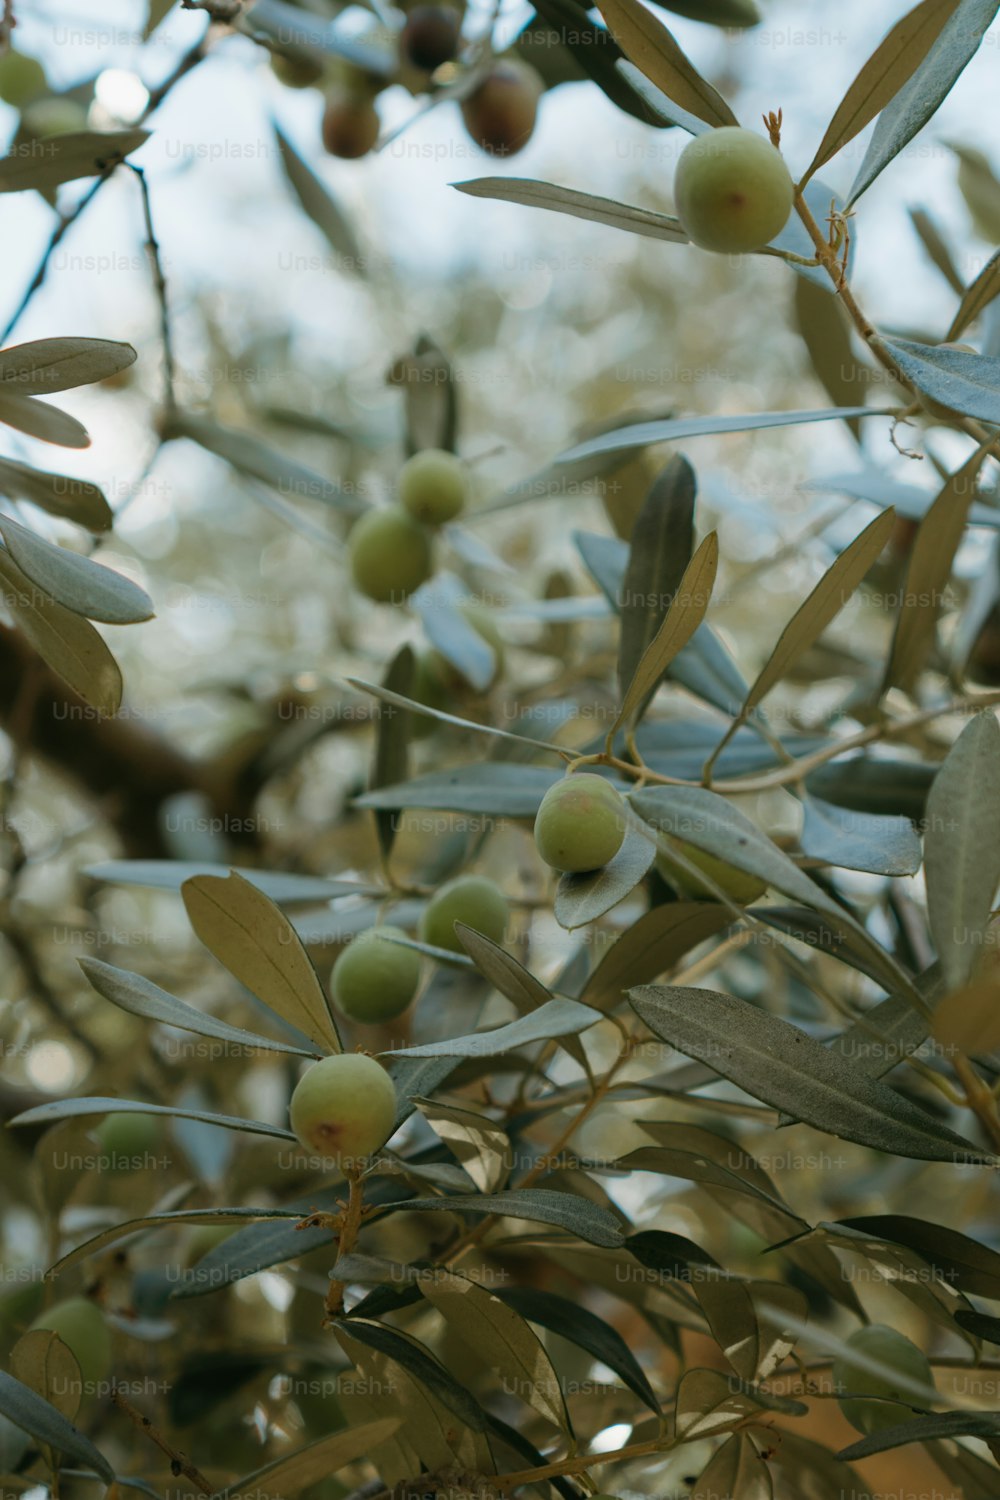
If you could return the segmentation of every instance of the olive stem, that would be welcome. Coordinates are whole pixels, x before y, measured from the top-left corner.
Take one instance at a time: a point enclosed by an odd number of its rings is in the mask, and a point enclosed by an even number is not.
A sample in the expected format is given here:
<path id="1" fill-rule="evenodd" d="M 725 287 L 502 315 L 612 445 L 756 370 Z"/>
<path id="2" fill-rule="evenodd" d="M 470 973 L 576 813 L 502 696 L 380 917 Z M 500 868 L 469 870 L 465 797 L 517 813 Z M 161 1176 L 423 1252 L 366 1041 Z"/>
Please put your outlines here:
<path id="1" fill-rule="evenodd" d="M 347 1205 L 342 1217 L 337 1239 L 338 1259 L 350 1253 L 356 1242 L 364 1214 L 364 1194 L 363 1181 L 360 1172 L 352 1171 L 347 1174 L 349 1185 L 349 1196 Z M 332 1277 L 325 1302 L 325 1313 L 328 1321 L 337 1317 L 342 1312 L 345 1284 Z"/>
<path id="2" fill-rule="evenodd" d="M 175 1476 L 183 1473 L 204 1495 L 213 1495 L 217 1489 L 184 1454 L 168 1443 L 145 1415 L 129 1401 L 117 1386 L 111 1393 L 112 1403 L 125 1413 L 137 1428 L 142 1432 L 169 1458 L 172 1472 Z"/>

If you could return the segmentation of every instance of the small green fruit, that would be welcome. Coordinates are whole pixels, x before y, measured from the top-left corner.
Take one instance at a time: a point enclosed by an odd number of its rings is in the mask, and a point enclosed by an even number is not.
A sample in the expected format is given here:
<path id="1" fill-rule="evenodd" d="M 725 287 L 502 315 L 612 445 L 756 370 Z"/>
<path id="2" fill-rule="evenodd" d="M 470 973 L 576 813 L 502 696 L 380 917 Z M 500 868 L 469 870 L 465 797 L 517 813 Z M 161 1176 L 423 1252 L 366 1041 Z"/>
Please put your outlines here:
<path id="1" fill-rule="evenodd" d="M 527 144 L 535 127 L 539 100 L 544 90 L 544 82 L 536 69 L 516 58 L 499 59 L 483 82 L 461 104 L 463 119 L 469 133 L 485 152 L 505 157 L 515 154 Z"/>
<path id="2" fill-rule="evenodd" d="M 102 1154 L 108 1160 L 101 1166 L 113 1173 L 125 1173 L 141 1169 L 147 1165 L 146 1158 L 157 1147 L 159 1139 L 159 1123 L 155 1116 L 131 1112 L 108 1115 L 95 1132 Z"/>
<path id="3" fill-rule="evenodd" d="M 460 876 L 443 885 L 424 910 L 420 924 L 420 937 L 427 944 L 458 953 L 465 952 L 454 929 L 455 922 L 462 922 L 498 944 L 502 942 L 509 917 L 509 905 L 505 896 L 491 880 L 476 876 Z"/>
<path id="4" fill-rule="evenodd" d="M 20 110 L 31 101 L 48 92 L 48 87 L 44 67 L 34 58 L 12 50 L 0 56 L 0 100 Z"/>
<path id="5" fill-rule="evenodd" d="M 324 1058 L 309 1068 L 299 1081 L 292 1095 L 289 1112 L 292 1130 L 305 1148 L 349 1172 L 363 1165 L 386 1141 L 392 1133 L 396 1114 L 395 1090 L 387 1072 L 375 1059 L 360 1053 L 345 1053 Z"/>
<path id="6" fill-rule="evenodd" d="M 429 577 L 432 569 L 432 550 L 428 533 L 402 507 L 391 506 L 367 511 L 354 525 L 349 536 L 349 550 L 352 573 L 356 586 L 370 598 L 382 603 L 401 603 Z"/>
<path id="7" fill-rule="evenodd" d="M 737 904 L 746 905 L 759 897 L 766 888 L 766 882 L 755 876 L 746 873 L 716 857 L 680 840 L 671 840 L 685 860 L 701 871 Z M 708 886 L 686 870 L 661 849 L 656 858 L 656 867 L 665 880 L 683 897 L 698 900 L 718 900 L 715 894 Z"/>
<path id="8" fill-rule="evenodd" d="M 695 246 L 722 253 L 742 253 L 764 248 L 782 231 L 790 215 L 794 198 L 794 185 L 780 152 L 766 139 L 741 127 L 721 127 L 696 136 L 685 147 L 678 162 L 674 184 L 676 210 L 682 224 Z"/>
<path id="9" fill-rule="evenodd" d="M 627 824 L 625 803 L 618 791 L 604 778 L 592 773 L 581 773 L 566 777 L 547 791 L 539 807 L 534 826 L 535 845 L 541 858 L 554 869 L 564 872 L 585 872 L 602 868 L 617 854 L 624 840 Z"/>
<path id="10" fill-rule="evenodd" d="M 336 88 L 328 94 L 321 125 L 321 133 L 323 144 L 328 153 L 343 159 L 358 159 L 369 153 L 377 143 L 380 131 L 380 120 L 371 98 L 363 94 Z"/>
<path id="11" fill-rule="evenodd" d="M 110 1331 L 97 1305 L 90 1298 L 76 1296 L 58 1302 L 37 1317 L 31 1326 L 35 1329 L 53 1330 L 67 1346 L 77 1360 L 85 1387 L 94 1388 L 109 1379 L 112 1363 L 112 1344 Z"/>
<path id="12" fill-rule="evenodd" d="M 832 1376 L 835 1392 L 846 1391 L 897 1400 L 870 1401 L 840 1398 L 839 1404 L 845 1417 L 859 1432 L 868 1435 L 911 1419 L 913 1414 L 910 1408 L 918 1399 L 900 1391 L 893 1381 L 884 1379 L 853 1363 L 844 1355 L 834 1362 Z M 906 1337 L 883 1325 L 869 1325 L 855 1332 L 847 1341 L 848 1347 L 877 1361 L 909 1380 L 928 1387 L 934 1386 L 932 1370 L 924 1353 Z"/>
<path id="13" fill-rule="evenodd" d="M 398 926 L 384 925 L 362 932 L 336 959 L 331 974 L 331 990 L 334 1001 L 344 1014 L 359 1022 L 375 1024 L 397 1018 L 411 1004 L 419 984 L 421 967 L 420 954 L 392 939 L 407 936 Z"/>
<path id="14" fill-rule="evenodd" d="M 22 112 L 22 125 L 29 134 L 43 138 L 86 131 L 88 127 L 87 109 L 78 101 L 67 97 L 53 96 L 30 103 Z"/>
<path id="15" fill-rule="evenodd" d="M 454 518 L 464 509 L 467 499 L 467 478 L 465 466 L 454 454 L 440 449 L 426 449 L 412 455 L 404 464 L 400 472 L 398 484 L 399 500 L 406 510 L 418 521 L 426 525 L 440 525 Z"/>

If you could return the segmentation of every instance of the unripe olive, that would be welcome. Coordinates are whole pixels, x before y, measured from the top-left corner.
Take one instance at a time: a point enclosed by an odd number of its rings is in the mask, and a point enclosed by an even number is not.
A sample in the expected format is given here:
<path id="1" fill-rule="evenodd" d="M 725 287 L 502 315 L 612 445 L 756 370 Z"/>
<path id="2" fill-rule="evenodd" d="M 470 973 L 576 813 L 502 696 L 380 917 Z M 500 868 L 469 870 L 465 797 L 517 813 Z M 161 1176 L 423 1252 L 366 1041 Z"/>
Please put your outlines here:
<path id="1" fill-rule="evenodd" d="M 303 89 L 316 85 L 324 76 L 324 68 L 318 63 L 307 56 L 272 52 L 270 56 L 270 65 L 274 75 L 284 86 L 296 89 Z"/>
<path id="2" fill-rule="evenodd" d="M 429 73 L 455 57 L 459 43 L 461 19 L 457 11 L 450 7 L 437 5 L 417 5 L 409 13 L 400 37 L 401 48 L 406 59 L 416 68 Z"/>
<path id="3" fill-rule="evenodd" d="M 94 1132 L 106 1159 L 105 1168 L 113 1173 L 125 1173 L 144 1167 L 146 1156 L 156 1148 L 159 1138 L 159 1123 L 155 1116 L 132 1112 L 122 1112 L 107 1116 Z"/>
<path id="4" fill-rule="evenodd" d="M 602 868 L 617 854 L 624 840 L 627 826 L 625 803 L 619 792 L 604 778 L 592 773 L 578 773 L 558 782 L 546 792 L 539 807 L 534 826 L 535 845 L 541 858 L 551 867 L 564 872 L 584 872 Z"/>
<path id="5" fill-rule="evenodd" d="M 761 895 L 766 888 L 765 882 L 690 844 L 677 840 L 676 845 L 680 854 L 736 902 L 743 905 L 748 904 Z M 715 893 L 695 876 L 691 874 L 661 849 L 656 856 L 656 866 L 660 873 L 677 891 L 679 895 L 699 900 L 717 900 Z"/>
<path id="6" fill-rule="evenodd" d="M 463 118 L 468 132 L 481 148 L 493 155 L 508 156 L 518 153 L 527 143 L 535 127 L 539 99 L 544 89 L 543 80 L 534 68 L 516 58 L 505 58 L 499 60 L 481 84 L 461 104 Z"/>
<path id="7" fill-rule="evenodd" d="M 323 144 L 328 153 L 343 159 L 359 159 L 373 149 L 379 137 L 380 123 L 378 114 L 370 97 L 335 88 L 328 94 L 322 120 L 321 131 Z"/>
<path id="8" fill-rule="evenodd" d="M 399 506 L 389 506 L 368 510 L 354 525 L 349 536 L 349 550 L 352 573 L 356 586 L 370 598 L 380 602 L 401 603 L 429 577 L 432 569 L 432 551 L 430 538 L 426 530 Z"/>
<path id="9" fill-rule="evenodd" d="M 107 1380 L 112 1367 L 112 1344 L 110 1331 L 99 1308 L 91 1299 L 81 1296 L 75 1296 L 56 1303 L 37 1317 L 31 1326 L 35 1329 L 53 1330 L 66 1345 L 77 1360 L 84 1384 L 93 1387 Z"/>
<path id="10" fill-rule="evenodd" d="M 467 498 L 467 478 L 464 464 L 452 453 L 439 449 L 426 449 L 412 455 L 404 464 L 399 474 L 398 487 L 399 502 L 415 519 L 427 525 L 440 525 L 451 520 L 464 509 Z"/>
<path id="11" fill-rule="evenodd" d="M 20 110 L 32 100 L 46 93 L 48 87 L 44 68 L 35 58 L 11 50 L 0 56 L 0 100 Z"/>
<path id="12" fill-rule="evenodd" d="M 344 1014 L 357 1021 L 373 1024 L 397 1018 L 411 1003 L 419 985 L 421 965 L 419 952 L 392 939 L 405 937 L 403 930 L 395 926 L 385 925 L 363 931 L 340 954 L 334 963 L 331 975 L 331 991 L 334 1001 Z"/>
<path id="13" fill-rule="evenodd" d="M 692 242 L 703 249 L 726 253 L 742 253 L 764 248 L 782 231 L 790 216 L 795 192 L 791 177 L 779 151 L 766 139 L 742 127 L 726 126 L 695 136 L 685 147 L 678 162 L 674 183 L 676 212 Z"/>
<path id="14" fill-rule="evenodd" d="M 387 1072 L 375 1059 L 360 1053 L 346 1053 L 327 1057 L 311 1066 L 303 1075 L 292 1094 L 289 1111 L 292 1130 L 305 1148 L 348 1171 L 355 1170 L 383 1146 L 392 1132 L 396 1113 L 395 1090 Z"/>
<path id="15" fill-rule="evenodd" d="M 443 885 L 425 908 L 420 921 L 420 937 L 427 944 L 458 953 L 465 952 L 454 929 L 455 922 L 462 922 L 496 943 L 502 943 L 509 917 L 509 905 L 505 896 L 491 880 L 476 876 L 459 876 Z"/>
<path id="16" fill-rule="evenodd" d="M 913 1414 L 910 1408 L 919 1399 L 900 1390 L 897 1384 L 854 1364 L 844 1354 L 834 1362 L 832 1373 L 834 1390 L 896 1399 L 901 1405 L 890 1400 L 876 1401 L 840 1398 L 839 1404 L 846 1419 L 859 1431 L 866 1435 L 910 1420 Z M 884 1325 L 869 1325 L 855 1332 L 847 1341 L 848 1347 L 877 1361 L 910 1381 L 929 1387 L 934 1385 L 931 1367 L 924 1353 L 905 1336 Z"/>
<path id="17" fill-rule="evenodd" d="M 39 99 L 27 106 L 22 113 L 22 125 L 29 134 L 43 138 L 86 131 L 88 127 L 87 108 L 77 100 L 65 97 L 53 96 Z"/>

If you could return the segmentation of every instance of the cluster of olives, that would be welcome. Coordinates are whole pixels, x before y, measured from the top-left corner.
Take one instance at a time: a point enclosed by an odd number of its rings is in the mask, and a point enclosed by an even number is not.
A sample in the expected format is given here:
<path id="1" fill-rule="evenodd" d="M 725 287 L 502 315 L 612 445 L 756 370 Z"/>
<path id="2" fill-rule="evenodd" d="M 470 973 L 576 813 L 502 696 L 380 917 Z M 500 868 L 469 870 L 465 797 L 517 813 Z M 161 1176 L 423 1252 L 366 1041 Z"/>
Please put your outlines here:
<path id="1" fill-rule="evenodd" d="M 674 181 L 675 211 L 692 242 L 701 248 L 721 253 L 738 254 L 763 249 L 783 230 L 790 216 L 794 199 L 794 185 L 781 153 L 770 141 L 747 129 L 733 126 L 709 130 L 692 138 L 679 158 Z"/>
<path id="2" fill-rule="evenodd" d="M 458 59 L 462 43 L 463 7 L 448 3 L 417 3 L 405 8 L 405 19 L 396 36 L 399 62 L 393 78 L 376 75 L 340 61 L 325 66 L 300 52 L 272 52 L 272 70 L 281 83 L 292 88 L 319 87 L 325 98 L 321 129 L 323 145 L 330 154 L 345 159 L 360 159 L 375 147 L 381 130 L 375 101 L 380 91 L 394 81 L 416 94 L 426 93 L 437 80 L 434 74 Z M 493 155 L 509 156 L 524 147 L 533 132 L 544 83 L 536 70 L 517 58 L 505 57 L 496 59 L 461 103 L 463 121 L 474 142 Z"/>
<path id="3" fill-rule="evenodd" d="M 402 603 L 431 575 L 433 564 L 432 529 L 454 519 L 464 508 L 468 495 L 468 481 L 464 465 L 454 454 L 438 449 L 429 449 L 413 454 L 404 464 L 398 478 L 398 503 L 369 510 L 353 526 L 349 540 L 350 565 L 355 585 L 370 598 L 383 603 Z"/>
<path id="4" fill-rule="evenodd" d="M 902 1391 L 897 1382 L 878 1376 L 853 1362 L 846 1354 L 834 1361 L 832 1376 L 835 1392 L 851 1392 L 852 1396 L 839 1398 L 839 1404 L 846 1419 L 860 1432 L 866 1435 L 903 1423 L 913 1417 L 912 1406 L 917 1399 Z M 905 1336 L 884 1325 L 872 1324 L 855 1331 L 847 1341 L 847 1348 L 872 1359 L 904 1379 L 925 1387 L 934 1388 L 933 1373 L 925 1354 Z M 880 1399 L 854 1399 L 867 1396 Z"/>
<path id="5" fill-rule="evenodd" d="M 338 957 L 331 972 L 331 994 L 340 1011 L 352 1020 L 369 1024 L 385 1023 L 400 1016 L 413 1001 L 420 983 L 421 963 L 419 951 L 407 945 L 403 929 L 386 923 L 362 932 Z M 498 943 L 503 940 L 509 917 L 509 903 L 495 883 L 481 876 L 460 876 L 442 885 L 423 911 L 419 928 L 420 939 L 430 946 L 456 953 L 464 952 L 455 931 L 455 922 L 462 922 Z"/>

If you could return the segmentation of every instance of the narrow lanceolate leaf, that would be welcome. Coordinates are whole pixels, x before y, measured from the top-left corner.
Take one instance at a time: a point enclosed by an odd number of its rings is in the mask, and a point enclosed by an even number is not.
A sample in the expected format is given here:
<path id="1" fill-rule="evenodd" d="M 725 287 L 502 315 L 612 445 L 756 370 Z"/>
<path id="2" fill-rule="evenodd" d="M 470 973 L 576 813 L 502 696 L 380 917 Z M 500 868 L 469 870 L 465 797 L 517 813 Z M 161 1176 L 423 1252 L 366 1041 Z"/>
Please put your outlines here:
<path id="1" fill-rule="evenodd" d="M 499 1298 L 514 1309 L 524 1318 L 576 1344 L 617 1374 L 628 1388 L 656 1414 L 660 1415 L 660 1405 L 643 1371 L 623 1338 L 613 1327 L 574 1300 L 549 1292 L 526 1287 L 515 1287 L 497 1292 Z"/>
<path id="2" fill-rule="evenodd" d="M 690 844 L 766 882 L 769 886 L 824 914 L 834 931 L 849 933 L 853 947 L 864 956 L 881 983 L 891 990 L 906 988 L 906 976 L 865 929 L 764 834 L 729 800 L 704 788 L 664 786 L 633 792 L 629 799 L 633 808 L 651 827 Z"/>
<path id="3" fill-rule="evenodd" d="M 903 1215 L 883 1214 L 846 1219 L 840 1222 L 849 1228 L 903 1245 L 915 1251 L 953 1287 L 969 1294 L 995 1299 L 1000 1297 L 1000 1253 L 947 1226 Z"/>
<path id="4" fill-rule="evenodd" d="M 499 762 L 479 762 L 446 771 L 428 773 L 403 784 L 371 791 L 353 800 L 355 806 L 377 808 L 418 808 L 493 815 L 514 818 L 534 818 L 545 792 L 565 774 L 558 769 Z M 510 735 L 522 744 L 534 742 Z"/>
<path id="5" fill-rule="evenodd" d="M 610 732 L 611 737 L 624 725 L 633 722 L 662 679 L 669 665 L 691 638 L 707 612 L 717 572 L 719 555 L 717 534 L 713 531 L 702 542 L 685 570 L 665 616 L 650 644 L 645 648 L 623 697 L 619 713 Z"/>
<path id="6" fill-rule="evenodd" d="M 738 121 L 731 108 L 713 86 L 699 74 L 667 28 L 637 0 L 601 0 L 599 7 L 622 50 L 657 87 L 684 109 L 713 126 L 737 125 Z"/>
<path id="7" fill-rule="evenodd" d="M 112 1226 L 89 1239 L 63 1256 L 52 1266 L 50 1274 L 58 1275 L 112 1245 L 136 1235 L 180 1226 L 217 1225 L 245 1226 L 249 1222 L 271 1221 L 276 1220 L 298 1222 L 305 1214 L 281 1209 L 219 1208 L 209 1209 L 158 1212 Z"/>
<path id="8" fill-rule="evenodd" d="M 852 205 L 917 133 L 932 117 L 978 49 L 1000 6 L 1000 0 L 960 0 L 922 60 L 903 86 L 883 109 L 850 192 L 848 207 Z"/>
<path id="9" fill-rule="evenodd" d="M 923 0 L 893 26 L 857 75 L 834 114 L 814 157 L 802 180 L 803 185 L 827 161 L 860 133 L 893 99 L 923 61 L 934 42 L 958 5 L 959 0 Z"/>
<path id="10" fill-rule="evenodd" d="M 629 827 L 619 852 L 607 865 L 596 871 L 562 875 L 559 880 L 553 910 L 557 922 L 569 931 L 594 922 L 625 898 L 646 875 L 655 858 L 657 845 L 643 830 Z"/>
<path id="11" fill-rule="evenodd" d="M 111 529 L 113 521 L 112 511 L 103 493 L 97 486 L 86 481 L 37 469 L 6 458 L 0 461 L 0 493 L 16 499 L 28 499 L 49 514 L 67 519 L 93 532 L 104 532 Z"/>
<path id="12" fill-rule="evenodd" d="M 110 1486 L 114 1481 L 114 1472 L 110 1464 L 90 1440 L 45 1399 L 8 1373 L 0 1370 L 0 1412 L 17 1426 L 30 1434 L 39 1441 L 76 1460 L 95 1472 Z"/>
<path id="13" fill-rule="evenodd" d="M 172 420 L 168 436 L 172 438 L 185 437 L 227 462 L 239 472 L 270 486 L 288 499 L 319 500 L 350 514 L 360 514 L 367 506 L 357 495 L 344 490 L 339 483 L 270 448 L 251 432 L 225 427 L 206 418 L 186 413 L 176 415 Z"/>
<path id="14" fill-rule="evenodd" d="M 986 924 L 1000 877 L 1000 727 L 992 713 L 982 713 L 968 723 L 937 774 L 926 803 L 925 874 L 930 925 L 947 988 L 957 988 L 966 982 L 980 953 Z"/>
<path id="15" fill-rule="evenodd" d="M 741 1383 L 719 1370 L 694 1368 L 686 1371 L 678 1385 L 676 1396 L 676 1428 L 678 1436 L 687 1442 L 699 1437 L 709 1437 L 729 1430 L 760 1412 L 760 1404 L 751 1393 L 741 1388 Z"/>
<path id="16" fill-rule="evenodd" d="M 504 949 L 463 922 L 456 922 L 455 927 L 456 934 L 480 973 L 515 1005 L 521 1015 L 536 1011 L 554 998 L 550 990 Z"/>
<path id="17" fill-rule="evenodd" d="M 736 1497 L 740 1500 L 772 1500 L 773 1489 L 770 1471 L 749 1436 L 744 1433 L 734 1433 L 716 1452 L 690 1491 L 690 1500 L 717 1500 L 721 1496 Z"/>
<path id="18" fill-rule="evenodd" d="M 85 427 L 75 418 L 48 403 L 15 392 L 0 385 L 0 422 L 37 439 L 70 448 L 83 449 L 89 447 L 91 439 Z"/>
<path id="19" fill-rule="evenodd" d="M 800 274 L 796 281 L 794 301 L 796 323 L 810 356 L 816 373 L 832 403 L 847 406 L 863 401 L 871 385 L 871 371 L 856 357 L 852 341 L 849 321 L 839 298 L 829 285 L 819 285 L 809 277 Z M 860 423 L 855 419 L 848 424 L 856 439 L 860 433 Z"/>
<path id="20" fill-rule="evenodd" d="M 291 922 L 276 904 L 242 877 L 234 873 L 225 878 L 197 876 L 182 885 L 182 897 L 195 934 L 228 971 L 284 1020 L 301 1031 L 323 1049 L 336 1053 L 342 1050 L 339 1035 L 318 976 Z"/>
<path id="21" fill-rule="evenodd" d="M 993 423 L 1000 423 L 1000 358 L 891 337 L 880 340 L 916 389 L 947 410 Z"/>
<path id="22" fill-rule="evenodd" d="M 88 338 L 66 337 L 38 340 L 0 350 L 0 393 L 18 392 L 23 395 L 37 396 L 74 388 L 108 378 L 133 364 L 137 357 L 135 349 L 128 343 Z"/>
<path id="23" fill-rule="evenodd" d="M 671 969 L 689 952 L 731 924 L 731 914 L 720 903 L 698 902 L 674 902 L 653 907 L 618 938 L 589 978 L 581 995 L 583 1002 L 603 1011 L 619 1003 L 625 989 L 650 982 Z"/>
<path id="24" fill-rule="evenodd" d="M 48 191 L 67 181 L 97 175 L 109 170 L 141 146 L 149 137 L 149 131 L 137 128 L 105 132 L 85 131 L 49 137 L 39 144 L 45 149 L 30 151 L 16 149 L 0 159 L 0 193 L 30 190 Z"/>
<path id="25" fill-rule="evenodd" d="M 953 1439 L 960 1436 L 976 1437 L 993 1444 L 1000 1442 L 1000 1412 L 980 1411 L 954 1411 L 931 1415 L 913 1416 L 898 1425 L 878 1431 L 853 1443 L 839 1452 L 837 1458 L 852 1461 L 915 1443 L 921 1443 L 937 1439 Z"/>
<path id="26" fill-rule="evenodd" d="M 558 1377 L 540 1340 L 521 1315 L 510 1306 L 470 1279 L 439 1268 L 419 1283 L 424 1296 L 444 1317 L 449 1326 L 477 1357 L 499 1374 L 503 1387 L 570 1436 L 572 1429 Z"/>
<path id="27" fill-rule="evenodd" d="M 366 275 L 367 262 L 360 249 L 352 227 L 345 213 L 324 184 L 296 151 L 276 123 L 274 129 L 285 174 L 303 210 L 324 236 L 335 254 L 335 267 L 346 274 Z"/>
<path id="28" fill-rule="evenodd" d="M 676 454 L 656 478 L 633 525 L 629 546 L 629 557 L 618 602 L 621 619 L 618 662 L 619 692 L 624 693 L 647 647 L 651 643 L 679 587 L 694 548 L 693 522 L 696 493 L 695 472 L 683 455 Z"/>
<path id="29" fill-rule="evenodd" d="M 92 879 L 178 892 L 186 880 L 198 875 L 213 875 L 224 878 L 231 873 L 239 874 L 278 904 L 286 905 L 327 903 L 340 896 L 371 896 L 381 894 L 378 888 L 367 886 L 355 881 L 302 875 L 281 871 L 270 871 L 202 862 L 175 860 L 109 860 L 86 867 L 84 873 Z"/>
<path id="30" fill-rule="evenodd" d="M 488 1031 L 407 1048 L 390 1049 L 383 1055 L 413 1057 L 444 1057 L 451 1056 L 480 1057 L 499 1056 L 531 1043 L 580 1033 L 602 1019 L 600 1013 L 574 1000 L 555 999 L 513 1022 Z"/>
<path id="31" fill-rule="evenodd" d="M 296 1137 L 289 1131 L 257 1120 L 215 1114 L 180 1106 L 152 1104 L 141 1100 L 128 1100 L 106 1095 L 53 1101 L 25 1111 L 9 1123 L 13 1125 L 51 1124 L 67 1118 L 84 1117 L 96 1114 L 138 1113 L 162 1116 L 171 1116 L 202 1121 L 207 1124 L 286 1141 L 295 1141 Z"/>
<path id="32" fill-rule="evenodd" d="M 297 1494 L 359 1459 L 367 1457 L 375 1447 L 391 1436 L 400 1427 L 400 1417 L 388 1416 L 381 1419 L 334 1433 L 277 1460 L 245 1476 L 236 1483 L 218 1494 L 217 1500 L 237 1500 L 252 1495 L 255 1500 L 281 1500 Z"/>
<path id="33" fill-rule="evenodd" d="M 6 551 L 0 551 L 0 582 L 3 586 L 4 601 L 15 622 L 44 661 L 67 682 L 88 707 L 103 715 L 115 715 L 121 703 L 123 688 L 121 672 L 104 640 L 87 620 L 56 602 L 31 582 Z"/>
<path id="34" fill-rule="evenodd" d="M 935 638 L 937 621 L 944 601 L 954 562 L 977 491 L 976 482 L 986 455 L 982 447 L 949 477 L 920 522 L 907 565 L 902 597 L 883 683 L 883 692 L 896 685 L 909 690 L 923 666 Z"/>
<path id="35" fill-rule="evenodd" d="M 505 1182 L 513 1161 L 510 1141 L 505 1131 L 488 1117 L 471 1110 L 444 1104 L 434 1100 L 415 1097 L 414 1104 L 436 1133 L 448 1146 L 480 1191 L 487 1194 L 497 1191 Z"/>
<path id="36" fill-rule="evenodd" d="M 983 311 L 1000 293 L 1000 251 L 997 251 L 990 259 L 964 292 L 961 302 L 946 336 L 946 341 L 958 340 L 966 329 L 973 324 Z"/>
<path id="37" fill-rule="evenodd" d="M 919 869 L 922 858 L 920 839 L 909 818 L 861 813 L 832 804 L 806 794 L 803 798 L 804 819 L 800 842 L 804 854 L 834 866 L 884 875 L 912 875 Z"/>
<path id="38" fill-rule="evenodd" d="M 164 991 L 147 979 L 93 958 L 84 958 L 79 961 L 84 974 L 97 992 L 121 1009 L 143 1018 L 233 1044 L 238 1053 L 256 1049 L 273 1051 L 302 1056 L 315 1056 L 300 1048 L 229 1025 Z"/>
<path id="39" fill-rule="evenodd" d="M 452 184 L 457 190 L 471 196 L 498 200 L 553 211 L 647 237 L 687 244 L 688 237 L 679 221 L 674 217 L 548 182 L 514 178 L 483 178 Z"/>
<path id="40" fill-rule="evenodd" d="M 605 1248 L 619 1248 L 625 1238 L 618 1220 L 609 1210 L 573 1193 L 538 1188 L 510 1190 L 493 1194 L 450 1195 L 421 1199 L 406 1199 L 398 1206 L 408 1212 L 442 1212 L 511 1218 L 558 1227 L 588 1243 Z M 394 1212 L 394 1206 L 390 1206 L 381 1213 Z"/>
<path id="41" fill-rule="evenodd" d="M 60 1337 L 50 1329 L 28 1330 L 16 1343 L 9 1356 L 10 1374 L 56 1408 L 64 1418 L 72 1422 L 77 1414 L 83 1394 L 81 1371 L 77 1359 Z"/>
<path id="42" fill-rule="evenodd" d="M 897 1155 L 923 1160 L 978 1162 L 993 1160 L 892 1089 L 864 1075 L 847 1060 L 787 1022 L 752 1004 L 718 992 L 689 988 L 646 986 L 630 992 L 632 1007 L 654 1033 L 686 1055 L 703 1061 L 758 1100 L 830 1134 Z"/>
<path id="43" fill-rule="evenodd" d="M 126 577 L 85 557 L 50 543 L 6 516 L 0 516 L 0 531 L 11 555 L 26 577 L 66 608 L 79 615 L 106 623 L 125 624 L 149 619 L 154 613 L 152 601 L 143 589 Z"/>
<path id="44" fill-rule="evenodd" d="M 652 445 L 691 437 L 733 433 L 776 427 L 880 415 L 875 408 L 854 407 L 812 411 L 776 412 L 730 416 L 688 417 L 630 424 L 589 440 L 560 455 L 557 463 L 567 464 L 614 452 L 625 453 L 637 451 Z"/>
<path id="45" fill-rule="evenodd" d="M 377 713 L 375 748 L 369 785 L 372 789 L 406 780 L 408 773 L 412 715 L 390 703 L 380 704 Z M 406 698 L 411 692 L 417 659 L 411 647 L 405 644 L 394 656 L 387 669 L 384 680 L 386 688 Z M 398 820 L 391 810 L 381 810 L 374 813 L 378 842 L 384 858 L 388 857 L 393 845 Z"/>
<path id="46" fill-rule="evenodd" d="M 785 628 L 771 656 L 751 688 L 739 717 L 743 720 L 776 685 L 785 678 L 793 665 L 813 645 L 848 601 L 887 543 L 895 521 L 895 512 L 890 508 L 878 515 L 840 555 L 816 586 Z"/>

